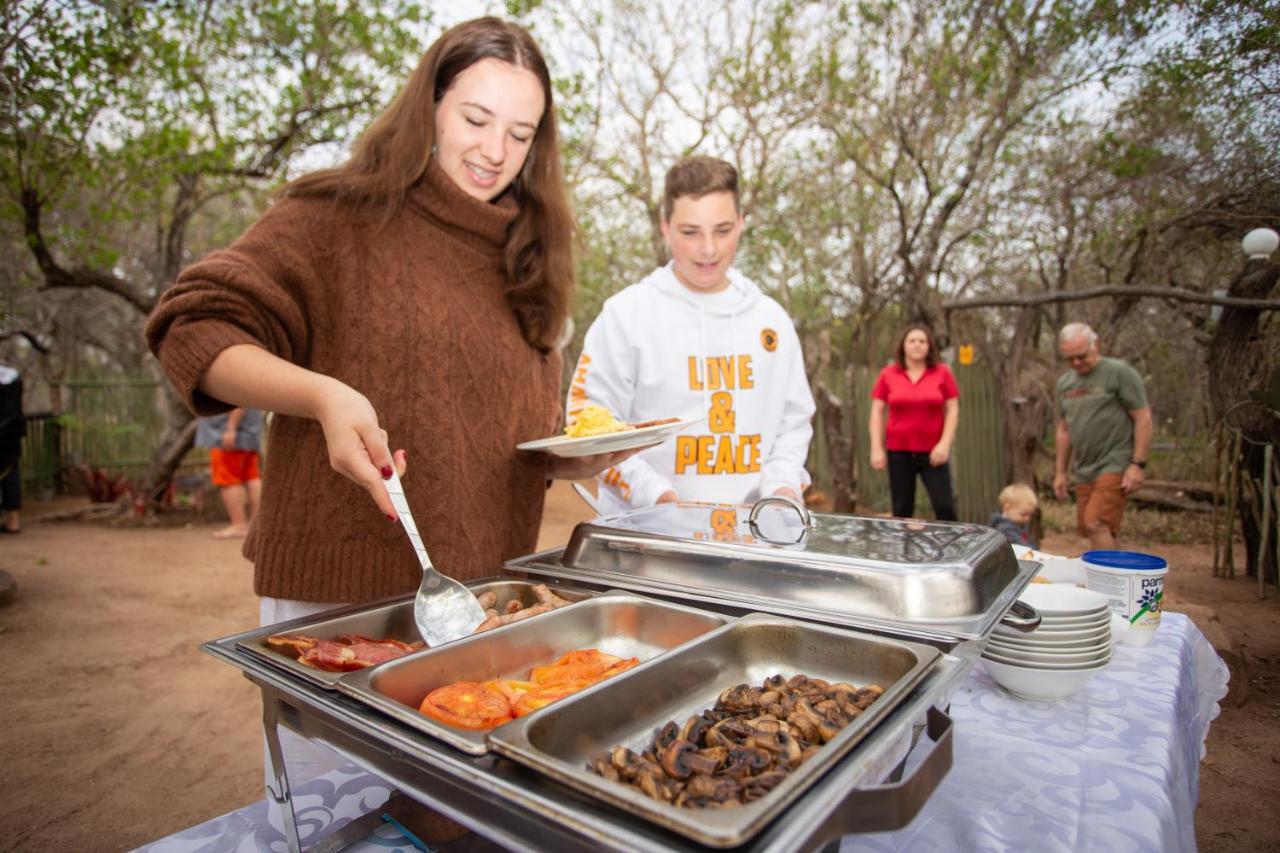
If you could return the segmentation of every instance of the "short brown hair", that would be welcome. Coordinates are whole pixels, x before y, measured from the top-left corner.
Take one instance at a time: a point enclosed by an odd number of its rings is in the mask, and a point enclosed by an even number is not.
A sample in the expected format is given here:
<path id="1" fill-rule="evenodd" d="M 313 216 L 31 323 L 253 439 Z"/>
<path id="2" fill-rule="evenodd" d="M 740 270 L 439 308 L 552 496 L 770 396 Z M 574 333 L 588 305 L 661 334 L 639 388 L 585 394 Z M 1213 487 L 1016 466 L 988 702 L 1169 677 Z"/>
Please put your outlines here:
<path id="1" fill-rule="evenodd" d="M 740 212 L 739 177 L 736 168 L 726 161 L 708 156 L 692 156 L 683 158 L 670 168 L 665 177 L 662 205 L 662 221 L 669 221 L 676 201 L 682 197 L 688 196 L 696 199 L 715 192 L 731 192 L 736 210 Z"/>
<path id="2" fill-rule="evenodd" d="M 926 324 L 916 323 L 908 326 L 901 332 L 897 339 L 894 352 L 896 362 L 899 367 L 906 368 L 905 357 L 905 338 L 912 332 L 918 330 L 925 333 L 928 343 L 928 351 L 925 358 L 926 366 L 931 368 L 939 363 L 936 340 L 931 330 Z"/>

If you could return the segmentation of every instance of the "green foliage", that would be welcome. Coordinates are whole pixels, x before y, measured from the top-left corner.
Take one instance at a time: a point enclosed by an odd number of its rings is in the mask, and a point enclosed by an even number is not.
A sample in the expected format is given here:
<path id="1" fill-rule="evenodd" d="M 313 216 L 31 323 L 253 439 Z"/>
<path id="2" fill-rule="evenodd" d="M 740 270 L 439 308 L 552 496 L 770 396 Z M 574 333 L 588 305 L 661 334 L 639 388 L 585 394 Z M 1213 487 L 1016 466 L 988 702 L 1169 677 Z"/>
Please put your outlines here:
<path id="1" fill-rule="evenodd" d="M 149 222 L 164 229 L 176 212 L 167 210 L 180 183 L 197 202 L 281 180 L 299 154 L 319 144 L 349 141 L 370 115 L 384 104 L 421 49 L 427 15 L 417 2 L 349 3 L 332 0 L 216 0 L 208 3 L 82 2 L 32 5 L 4 57 L 3 130 L 0 134 L 0 181 L 7 197 L 0 213 L 12 221 L 23 214 L 16 200 L 25 189 L 41 201 L 43 222 L 78 223 L 78 227 L 48 227 L 46 234 L 65 266 L 110 269 L 125 252 L 111 246 L 121 230 Z"/>

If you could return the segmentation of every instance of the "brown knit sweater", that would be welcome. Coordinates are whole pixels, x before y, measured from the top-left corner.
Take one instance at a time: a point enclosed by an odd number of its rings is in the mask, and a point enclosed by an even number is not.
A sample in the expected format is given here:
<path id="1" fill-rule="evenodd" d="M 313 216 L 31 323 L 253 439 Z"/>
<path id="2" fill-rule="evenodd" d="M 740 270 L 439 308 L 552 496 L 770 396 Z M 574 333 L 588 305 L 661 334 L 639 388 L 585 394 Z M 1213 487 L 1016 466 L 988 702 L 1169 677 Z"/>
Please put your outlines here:
<path id="1" fill-rule="evenodd" d="M 502 247 L 515 207 L 482 203 L 461 191 L 434 163 L 394 220 L 380 228 L 330 199 L 287 198 L 276 204 L 230 248 L 210 254 L 184 271 L 160 302 L 146 329 L 148 344 L 196 414 L 215 414 L 230 407 L 196 390 L 200 378 L 220 351 L 234 344 L 252 343 L 300 366 L 335 377 L 369 398 L 394 449 L 404 447 L 409 460 L 403 485 L 428 550 L 439 570 L 460 580 L 499 574 L 503 560 L 533 551 L 545 496 L 546 458 L 516 451 L 516 443 L 553 434 L 560 420 L 559 357 L 528 346 L 503 295 Z M 322 430 L 314 420 L 280 416 L 272 420 L 261 507 L 243 551 L 254 563 L 256 594 L 318 602 L 357 602 L 416 590 L 422 574 L 403 528 L 386 520 L 364 490 L 330 468 Z"/>

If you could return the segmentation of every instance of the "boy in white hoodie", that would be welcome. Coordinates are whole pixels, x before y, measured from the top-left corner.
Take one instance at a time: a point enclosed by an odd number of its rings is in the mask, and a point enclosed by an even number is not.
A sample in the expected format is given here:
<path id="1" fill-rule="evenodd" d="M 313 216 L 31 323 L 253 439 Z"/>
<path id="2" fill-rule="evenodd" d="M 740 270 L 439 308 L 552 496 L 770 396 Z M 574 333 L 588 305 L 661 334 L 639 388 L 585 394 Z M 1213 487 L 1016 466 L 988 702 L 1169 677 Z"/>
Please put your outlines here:
<path id="1" fill-rule="evenodd" d="M 673 260 L 608 300 L 587 334 L 568 395 L 567 420 L 571 423 L 589 402 L 606 407 L 622 420 L 636 422 L 676 416 L 707 418 L 657 446 L 646 450 L 600 474 L 599 504 L 602 515 L 668 501 L 693 500 L 740 504 L 776 494 L 799 499 L 810 480 L 805 468 L 815 406 L 805 373 L 798 334 L 784 309 L 732 266 L 744 224 L 740 208 L 737 169 L 722 160 L 702 156 L 683 159 L 670 169 L 665 180 L 661 228 Z"/>

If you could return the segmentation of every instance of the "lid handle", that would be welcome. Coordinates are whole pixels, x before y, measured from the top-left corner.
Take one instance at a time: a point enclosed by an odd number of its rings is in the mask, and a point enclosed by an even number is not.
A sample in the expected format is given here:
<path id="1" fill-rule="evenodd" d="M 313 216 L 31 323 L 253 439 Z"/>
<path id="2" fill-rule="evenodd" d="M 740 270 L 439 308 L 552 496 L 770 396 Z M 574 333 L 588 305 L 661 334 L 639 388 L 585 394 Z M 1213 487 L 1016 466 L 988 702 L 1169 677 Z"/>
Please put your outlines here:
<path id="1" fill-rule="evenodd" d="M 789 507 L 796 511 L 805 529 L 812 529 L 814 525 L 811 513 L 801 502 L 793 498 L 782 495 L 774 495 L 758 499 L 752 506 L 748 518 L 749 524 L 755 525 L 762 507 L 771 503 L 778 503 Z"/>
<path id="2" fill-rule="evenodd" d="M 754 535 L 763 540 L 777 544 L 795 544 L 803 540 L 814 527 L 814 523 L 811 513 L 801 502 L 789 497 L 781 495 L 774 495 L 761 498 L 752 505 L 748 518 L 748 524 Z M 794 542 L 780 543 L 764 535 L 756 523 L 762 508 L 771 503 L 782 504 L 794 510 L 799 516 L 803 529 L 799 538 Z"/>

